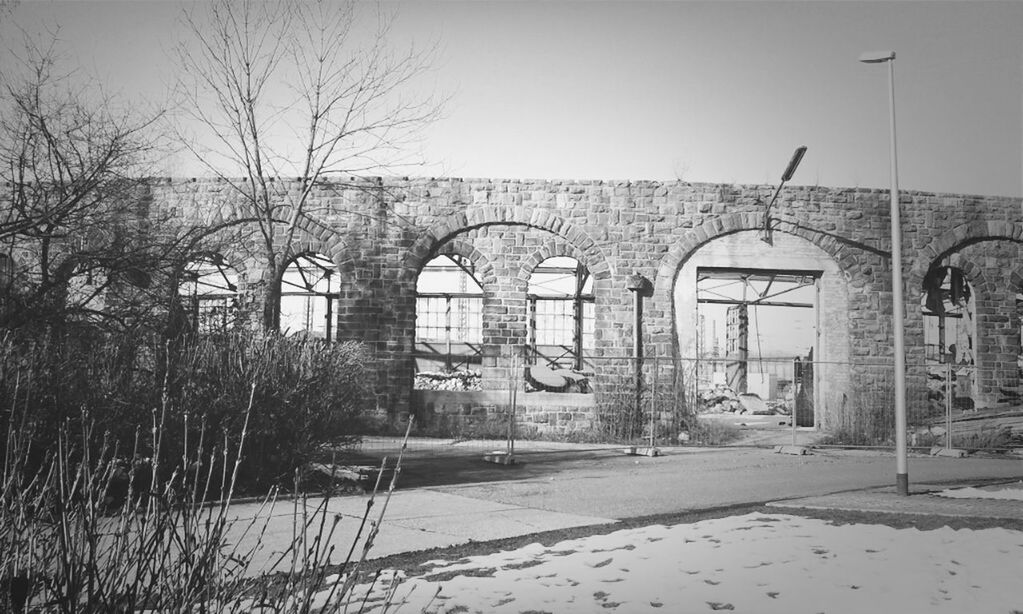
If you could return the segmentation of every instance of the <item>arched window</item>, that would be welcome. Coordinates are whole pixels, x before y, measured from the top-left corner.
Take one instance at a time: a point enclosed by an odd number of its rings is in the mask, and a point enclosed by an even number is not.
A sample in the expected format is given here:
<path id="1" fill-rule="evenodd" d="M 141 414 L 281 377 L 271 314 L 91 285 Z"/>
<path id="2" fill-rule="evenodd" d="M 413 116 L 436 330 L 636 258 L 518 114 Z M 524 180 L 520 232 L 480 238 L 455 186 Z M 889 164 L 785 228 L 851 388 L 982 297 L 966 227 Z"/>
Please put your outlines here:
<path id="1" fill-rule="evenodd" d="M 338 284 L 335 266 L 331 259 L 319 254 L 307 253 L 295 257 L 284 271 L 282 278 L 282 289 L 280 303 L 280 330 L 286 334 L 295 334 L 302 333 L 329 341 L 335 336 L 333 329 L 334 307 L 338 297 Z"/>
<path id="2" fill-rule="evenodd" d="M 592 278 L 584 265 L 570 257 L 554 257 L 541 262 L 530 276 L 527 291 L 527 298 L 529 313 L 529 342 L 537 363 L 545 362 L 548 367 L 556 365 L 566 368 L 583 369 L 585 355 L 593 346 L 594 314 L 594 298 L 592 288 Z"/>
<path id="3" fill-rule="evenodd" d="M 976 380 L 974 345 L 976 337 L 975 300 L 973 290 L 961 268 L 946 267 L 933 267 L 924 278 L 922 304 L 924 331 L 925 360 L 931 364 L 931 382 L 941 382 L 947 373 L 952 379 L 940 388 L 942 398 L 950 389 L 952 405 L 958 407 L 971 407 L 975 406 Z M 950 373 L 947 366 L 936 366 L 943 363 L 953 365 Z"/>
<path id="4" fill-rule="evenodd" d="M 924 318 L 925 357 L 932 362 L 974 364 L 975 316 L 973 291 L 962 270 L 954 267 L 935 267 L 925 276 L 922 301 L 922 311 Z"/>
<path id="5" fill-rule="evenodd" d="M 238 311 L 238 272 L 219 254 L 211 254 L 196 259 L 186 264 L 183 270 L 179 293 L 194 330 L 200 333 L 224 332 L 234 327 Z"/>
<path id="6" fill-rule="evenodd" d="M 422 374 L 440 372 L 475 372 L 481 362 L 480 353 L 482 338 L 483 288 L 475 276 L 475 270 L 471 261 L 464 257 L 452 254 L 439 256 L 427 262 L 417 280 L 416 329 L 416 352 L 417 370 Z M 423 377 L 417 377 L 417 387 L 430 387 Z"/>

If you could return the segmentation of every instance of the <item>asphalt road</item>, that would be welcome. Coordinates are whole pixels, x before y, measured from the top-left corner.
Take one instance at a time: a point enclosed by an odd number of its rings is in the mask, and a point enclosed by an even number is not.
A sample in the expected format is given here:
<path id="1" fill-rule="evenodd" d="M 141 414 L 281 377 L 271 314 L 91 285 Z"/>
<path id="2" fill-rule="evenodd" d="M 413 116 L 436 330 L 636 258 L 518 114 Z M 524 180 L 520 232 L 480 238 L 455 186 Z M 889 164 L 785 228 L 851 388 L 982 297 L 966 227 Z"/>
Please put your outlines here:
<path id="1" fill-rule="evenodd" d="M 658 457 L 628 456 L 616 450 L 565 450 L 517 454 L 518 464 L 506 466 L 484 462 L 480 451 L 465 451 L 454 455 L 412 454 L 405 460 L 399 482 L 399 489 L 421 488 L 483 500 L 557 512 L 622 519 L 709 509 L 726 506 L 759 503 L 888 485 L 895 483 L 895 457 L 891 453 L 875 451 L 815 450 L 812 455 L 798 456 L 774 453 L 771 449 L 719 449 L 675 448 Z M 957 483 L 996 479 L 1023 479 L 1023 460 L 1007 458 L 954 458 L 911 455 L 909 463 L 909 483 Z"/>

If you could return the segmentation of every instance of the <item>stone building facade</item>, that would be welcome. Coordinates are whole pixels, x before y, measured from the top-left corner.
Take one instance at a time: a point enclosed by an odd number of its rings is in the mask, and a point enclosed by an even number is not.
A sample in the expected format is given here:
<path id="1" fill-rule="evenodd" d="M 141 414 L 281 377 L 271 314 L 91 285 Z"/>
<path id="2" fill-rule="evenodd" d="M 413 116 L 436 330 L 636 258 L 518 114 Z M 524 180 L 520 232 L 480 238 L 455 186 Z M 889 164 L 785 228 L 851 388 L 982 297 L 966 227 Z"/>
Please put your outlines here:
<path id="1" fill-rule="evenodd" d="M 532 270 L 548 257 L 571 256 L 584 264 L 593 277 L 595 356 L 628 356 L 633 346 L 634 295 L 628 288 L 630 275 L 643 275 L 653 288 L 644 305 L 642 338 L 647 356 L 690 357 L 695 326 L 693 275 L 699 266 L 731 266 L 767 269 L 814 269 L 820 276 L 818 360 L 822 361 L 816 423 L 825 428 L 838 423 L 845 408 L 854 404 L 861 382 L 891 360 L 892 344 L 889 195 L 887 190 L 787 186 L 770 213 L 771 245 L 759 240 L 772 187 L 686 183 L 412 178 L 319 185 L 296 250 L 325 254 L 336 266 L 341 284 L 336 315 L 337 338 L 362 341 L 370 349 L 378 409 L 395 415 L 411 407 L 416 316 L 416 279 L 425 263 L 439 254 L 457 254 L 472 262 L 483 291 L 482 382 L 492 398 L 482 404 L 500 403 L 496 390 L 506 389 L 516 349 L 527 341 L 526 287 Z M 1015 295 L 1023 289 L 1023 216 L 1020 199 L 904 191 L 901 195 L 906 336 L 910 409 L 926 404 L 926 374 L 916 366 L 924 362 L 921 302 L 924 277 L 932 267 L 953 266 L 963 270 L 975 293 L 977 402 L 993 402 L 1002 389 L 1019 386 L 1020 323 Z M 240 214 L 226 183 L 210 180 L 155 180 L 151 183 L 153 208 L 200 224 L 220 221 Z M 226 247 L 224 257 L 241 272 L 243 288 L 262 276 L 258 261 L 240 247 Z M 580 420 L 578 408 L 563 413 L 560 422 Z"/>

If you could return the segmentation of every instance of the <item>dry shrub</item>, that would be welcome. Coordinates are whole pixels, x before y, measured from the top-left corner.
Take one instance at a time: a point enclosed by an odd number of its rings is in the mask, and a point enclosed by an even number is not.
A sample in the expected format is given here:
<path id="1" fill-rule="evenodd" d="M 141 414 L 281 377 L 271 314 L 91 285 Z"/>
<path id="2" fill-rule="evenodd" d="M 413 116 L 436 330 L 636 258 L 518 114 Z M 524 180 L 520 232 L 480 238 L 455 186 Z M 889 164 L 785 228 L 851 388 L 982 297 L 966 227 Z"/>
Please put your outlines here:
<path id="1" fill-rule="evenodd" d="M 148 432 L 158 408 L 169 422 L 183 427 L 167 432 L 160 451 L 162 466 L 171 467 L 189 440 L 208 454 L 223 436 L 233 437 L 235 446 L 244 420 L 249 419 L 248 450 L 238 475 L 238 488 L 256 493 L 272 484 L 287 484 L 295 469 L 313 458 L 322 445 L 354 442 L 365 392 L 362 347 L 353 343 L 328 344 L 314 339 L 273 335 L 261 338 L 243 332 L 222 336 L 188 337 L 168 341 L 142 334 L 77 331 L 73 334 L 55 333 L 28 335 L 9 333 L 0 340 L 0 426 L 10 426 L 14 407 L 25 408 L 26 427 L 34 439 L 28 463 L 39 466 L 46 461 L 41 451 L 54 449 L 61 428 L 70 427 L 75 433 L 87 426 L 124 447 L 133 445 L 138 431 Z M 140 439 L 141 457 L 155 457 L 148 438 Z M 89 426 L 80 422 L 83 415 L 89 416 Z"/>
<path id="2" fill-rule="evenodd" d="M 232 508 L 252 405 L 247 406 L 235 447 L 226 437 L 208 453 L 190 441 L 167 473 L 159 470 L 160 448 L 175 428 L 162 422 L 152 424 L 150 446 L 157 454 L 151 458 L 132 457 L 106 439 L 97 442 L 91 427 L 77 432 L 62 427 L 55 447 L 36 468 L 28 465 L 33 437 L 22 412 L 7 431 L 0 497 L 0 611 L 18 614 L 33 612 L 201 612 L 238 613 L 258 611 L 280 613 L 362 611 L 364 603 L 353 595 L 401 470 L 402 455 L 398 456 L 389 485 L 381 492 L 378 477 L 355 535 L 338 535 L 340 516 L 330 511 L 328 496 L 314 502 L 296 495 L 291 502 L 278 502 L 276 489 L 271 489 L 249 519 Z M 280 509 L 290 509 L 291 539 L 281 551 L 269 552 L 262 540 L 273 517 L 290 517 Z M 371 515 L 372 508 L 380 497 L 384 503 Z M 386 459 L 378 475 L 388 469 Z M 136 440 L 134 452 L 144 447 Z"/>

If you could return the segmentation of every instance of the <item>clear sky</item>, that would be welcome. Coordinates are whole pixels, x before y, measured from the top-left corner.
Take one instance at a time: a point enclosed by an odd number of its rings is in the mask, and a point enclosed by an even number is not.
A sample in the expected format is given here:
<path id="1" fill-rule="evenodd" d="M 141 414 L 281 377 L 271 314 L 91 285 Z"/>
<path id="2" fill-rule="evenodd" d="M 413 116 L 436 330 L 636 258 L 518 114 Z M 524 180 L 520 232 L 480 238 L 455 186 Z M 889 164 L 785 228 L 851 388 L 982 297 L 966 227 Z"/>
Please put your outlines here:
<path id="1" fill-rule="evenodd" d="M 776 184 L 795 147 L 809 147 L 792 184 L 883 188 L 888 186 L 888 87 L 886 66 L 858 63 L 862 51 L 895 49 L 900 183 L 906 189 L 1017 196 L 1023 191 L 1023 2 L 519 2 L 423 2 L 389 3 L 399 11 L 395 42 L 440 43 L 440 56 L 425 86 L 453 96 L 442 119 L 425 130 L 422 148 L 431 165 L 414 173 L 463 177 L 667 180 Z M 7 47 L 13 24 L 35 31 L 41 24 L 58 25 L 68 54 L 125 96 L 160 99 L 176 69 L 167 52 L 180 36 L 177 20 L 183 4 L 157 1 L 57 3 L 23 0 L 0 26 Z M 200 173 L 196 163 L 184 159 L 168 170 L 183 176 Z"/>

